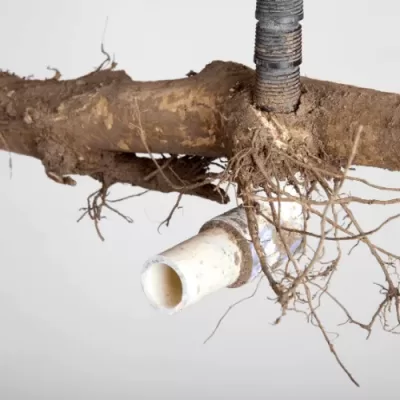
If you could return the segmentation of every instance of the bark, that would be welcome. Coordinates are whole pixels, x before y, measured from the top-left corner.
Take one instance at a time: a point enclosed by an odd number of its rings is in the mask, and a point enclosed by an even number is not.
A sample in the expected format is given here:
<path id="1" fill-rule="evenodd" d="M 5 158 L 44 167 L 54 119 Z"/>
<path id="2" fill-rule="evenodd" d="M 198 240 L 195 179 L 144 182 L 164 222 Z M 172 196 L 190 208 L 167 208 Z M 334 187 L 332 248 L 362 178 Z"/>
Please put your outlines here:
<path id="1" fill-rule="evenodd" d="M 250 130 L 269 130 L 265 122 L 273 118 L 291 136 L 307 144 L 308 150 L 327 162 L 341 163 L 347 159 L 352 146 L 352 136 L 361 124 L 365 128 L 354 164 L 396 170 L 400 169 L 400 95 L 306 78 L 302 78 L 302 95 L 300 105 L 296 113 L 285 115 L 262 114 L 253 108 L 251 95 L 255 76 L 252 69 L 236 63 L 215 61 L 207 66 L 197 75 L 171 81 L 135 82 L 122 71 L 100 71 L 72 80 L 28 80 L 6 72 L 0 72 L 0 149 L 37 158 L 41 160 L 49 176 L 59 178 L 72 174 L 88 175 L 108 184 L 122 182 L 164 192 L 178 191 L 222 202 L 228 201 L 224 193 L 214 191 L 215 187 L 206 180 L 208 163 L 215 158 L 233 156 L 238 144 L 251 146 Z M 158 161 L 160 168 L 149 158 L 140 157 L 136 154 L 148 152 L 187 156 Z"/>

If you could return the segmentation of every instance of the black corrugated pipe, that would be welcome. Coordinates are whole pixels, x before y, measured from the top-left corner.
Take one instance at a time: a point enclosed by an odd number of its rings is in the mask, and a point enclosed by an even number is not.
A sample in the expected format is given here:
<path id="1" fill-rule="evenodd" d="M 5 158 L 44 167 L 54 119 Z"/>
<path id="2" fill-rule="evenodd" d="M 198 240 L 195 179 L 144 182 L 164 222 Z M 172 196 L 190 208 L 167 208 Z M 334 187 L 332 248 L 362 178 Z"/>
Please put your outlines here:
<path id="1" fill-rule="evenodd" d="M 303 18 L 303 0 L 257 0 L 256 13 L 257 22 L 254 61 L 256 65 L 256 82 L 254 96 L 254 102 L 257 107 L 263 110 L 284 113 L 289 113 L 295 111 L 298 105 L 300 97 L 300 66 L 302 62 L 302 29 L 300 22 Z"/>

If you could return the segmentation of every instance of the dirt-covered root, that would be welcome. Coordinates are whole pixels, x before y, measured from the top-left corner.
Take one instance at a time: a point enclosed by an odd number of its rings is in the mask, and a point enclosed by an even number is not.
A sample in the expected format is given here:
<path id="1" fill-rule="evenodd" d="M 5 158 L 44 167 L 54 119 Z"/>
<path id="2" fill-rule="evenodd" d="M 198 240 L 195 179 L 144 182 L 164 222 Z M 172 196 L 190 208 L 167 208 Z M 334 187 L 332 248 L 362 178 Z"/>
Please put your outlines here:
<path id="1" fill-rule="evenodd" d="M 400 204 L 400 197 L 387 200 L 366 199 L 343 193 L 342 188 L 345 180 L 356 181 L 380 191 L 400 191 L 400 188 L 386 188 L 349 174 L 353 163 L 363 139 L 363 127 L 359 125 L 353 135 L 353 146 L 346 162 L 335 162 L 314 150 L 319 148 L 309 143 L 311 138 L 285 128 L 275 117 L 253 110 L 254 115 L 253 124 L 240 132 L 241 127 L 236 133 L 237 137 L 233 142 L 233 154 L 228 165 L 229 179 L 238 183 L 238 195 L 246 209 L 250 234 L 264 274 L 268 281 L 277 301 L 281 306 L 281 314 L 276 320 L 277 324 L 288 311 L 303 312 L 308 321 L 318 327 L 336 359 L 353 383 L 358 384 L 339 357 L 321 318 L 319 308 L 324 297 L 330 298 L 343 312 L 349 322 L 358 326 L 370 333 L 378 320 L 387 332 L 397 333 L 400 326 L 399 257 L 375 245 L 369 237 L 395 219 L 399 218 L 400 214 L 392 216 L 370 232 L 364 230 L 351 208 L 351 203 L 372 204 Z M 381 286 L 382 300 L 373 311 L 370 321 L 363 323 L 353 318 L 350 312 L 330 290 L 330 284 L 338 269 L 342 255 L 341 245 L 342 241 L 353 241 L 355 245 L 362 243 L 367 246 L 382 272 L 384 280 Z M 287 254 L 287 262 L 276 265 L 267 265 L 266 254 L 260 240 L 259 220 L 260 215 L 275 228 L 277 240 Z M 286 202 L 296 203 L 301 209 L 301 225 L 299 229 L 286 225 L 281 217 L 281 207 Z M 290 248 L 289 234 L 299 235 L 302 239 L 302 244 L 294 254 Z M 336 256 L 327 260 L 325 256 L 325 247 L 328 242 L 335 244 Z M 317 229 L 310 228 L 317 225 Z"/>

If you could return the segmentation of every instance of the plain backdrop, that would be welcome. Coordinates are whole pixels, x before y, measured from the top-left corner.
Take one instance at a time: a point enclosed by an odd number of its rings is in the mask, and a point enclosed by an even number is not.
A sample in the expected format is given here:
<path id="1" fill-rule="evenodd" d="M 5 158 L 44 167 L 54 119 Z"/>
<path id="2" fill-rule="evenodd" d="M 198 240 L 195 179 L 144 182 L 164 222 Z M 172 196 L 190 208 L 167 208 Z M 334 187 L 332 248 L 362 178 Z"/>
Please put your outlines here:
<path id="1" fill-rule="evenodd" d="M 79 177 L 77 188 L 63 187 L 47 179 L 39 161 L 14 155 L 12 177 L 9 170 L 9 154 L 0 152 L 0 400 L 171 399 L 337 399 L 398 399 L 400 338 L 377 330 L 367 342 L 364 332 L 352 326 L 336 327 L 344 318 L 340 311 L 326 303 L 323 319 L 329 329 L 341 333 L 335 343 L 346 364 L 361 384 L 360 390 L 352 385 L 333 359 L 319 331 L 299 315 L 290 315 L 278 326 L 271 325 L 280 310 L 266 297 L 271 294 L 265 282 L 254 299 L 237 307 L 224 322 L 216 336 L 205 346 L 203 342 L 228 306 L 253 290 L 252 286 L 220 291 L 174 317 L 162 315 L 151 308 L 141 290 L 139 273 L 146 258 L 193 235 L 206 220 L 234 206 L 221 206 L 187 196 L 169 228 L 157 233 L 157 226 L 167 215 L 177 196 L 153 193 L 121 204 L 121 209 L 135 219 L 132 225 L 110 214 L 101 226 L 107 241 L 101 243 L 90 220 L 76 223 L 88 194 L 97 189 L 97 182 Z M 47 66 L 58 67 L 65 78 L 74 78 L 93 70 L 102 60 L 100 45 L 107 16 L 106 49 L 115 54 L 118 66 L 139 81 L 182 77 L 191 69 L 198 71 L 213 59 L 232 60 L 252 66 L 255 23 L 255 0 L 148 0 L 120 1 L 0 0 L 0 67 L 24 76 L 51 77 Z M 327 1 L 305 0 L 303 75 L 400 93 L 400 3 L 396 0 L 343 0 Z M 351 256 L 344 259 L 334 285 L 335 292 L 354 310 L 356 316 L 366 321 L 380 298 L 374 282 L 384 282 L 381 273 L 367 251 L 360 246 Z M 394 211 L 392 207 L 354 207 L 365 229 L 373 227 Z M 381 184 L 396 185 L 400 174 L 375 169 L 359 169 L 359 174 Z M 393 251 L 398 247 L 399 224 L 394 223 L 373 239 Z M 137 188 L 118 186 L 112 192 L 113 198 L 137 192 Z M 346 188 L 365 196 L 373 196 L 373 192 L 352 185 Z"/>

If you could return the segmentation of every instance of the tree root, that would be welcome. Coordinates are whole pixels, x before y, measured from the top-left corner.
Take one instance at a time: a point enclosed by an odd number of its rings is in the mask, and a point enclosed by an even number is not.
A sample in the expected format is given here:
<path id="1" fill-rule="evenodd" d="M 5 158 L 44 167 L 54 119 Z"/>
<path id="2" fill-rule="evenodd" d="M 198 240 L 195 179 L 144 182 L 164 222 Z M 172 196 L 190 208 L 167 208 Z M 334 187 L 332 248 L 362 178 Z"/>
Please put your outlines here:
<path id="1" fill-rule="evenodd" d="M 328 298 L 343 311 L 349 323 L 359 326 L 370 335 L 378 320 L 386 332 L 397 333 L 400 326 L 399 256 L 373 243 L 371 236 L 399 215 L 390 217 L 374 230 L 365 231 L 351 208 L 351 204 L 383 205 L 400 203 L 400 197 L 387 200 L 366 199 L 341 193 L 344 181 L 357 182 L 380 191 L 400 191 L 400 188 L 384 187 L 350 175 L 352 164 L 400 170 L 400 126 L 399 95 L 391 94 L 302 78 L 302 95 L 299 109 L 292 115 L 275 115 L 261 112 L 250 105 L 255 72 L 242 65 L 217 61 L 210 64 L 197 74 L 176 81 L 134 82 L 124 71 L 111 71 L 116 66 L 102 44 L 101 50 L 106 59 L 94 72 L 72 81 L 61 81 L 57 69 L 53 78 L 42 81 L 24 79 L 7 72 L 0 72 L 0 149 L 39 158 L 42 162 L 47 176 L 61 184 L 74 185 L 73 175 L 87 175 L 99 181 L 103 187 L 89 196 L 83 215 L 92 219 L 101 238 L 99 224 L 106 208 L 132 223 L 130 218 L 119 212 L 108 198 L 110 188 L 117 182 L 165 193 L 178 193 L 178 201 L 165 222 L 167 226 L 183 195 L 193 195 L 223 204 L 229 201 L 225 187 L 237 186 L 237 198 L 245 205 L 251 237 L 261 263 L 263 272 L 281 308 L 276 324 L 291 310 L 306 315 L 308 321 L 318 327 L 337 361 L 352 381 L 357 383 L 341 361 L 319 315 L 322 299 Z M 329 288 L 342 258 L 341 243 L 351 240 L 367 247 L 382 272 L 383 282 L 378 284 L 383 298 L 367 323 L 358 322 Z M 256 219 L 261 216 L 275 227 L 276 235 L 289 260 L 281 265 L 267 265 L 264 251 L 260 241 Z M 304 224 L 301 230 L 290 229 L 281 223 L 281 204 L 288 201 L 301 205 Z M 302 245 L 298 253 L 292 254 L 289 249 L 287 235 L 302 236 Z M 325 246 L 328 241 L 336 244 L 336 257 L 325 261 Z M 266 201 L 269 211 L 264 216 L 259 207 L 260 201 Z M 319 221 L 319 230 L 313 232 L 309 227 L 311 220 Z M 217 167 L 219 172 L 211 172 L 211 167 Z"/>
<path id="2" fill-rule="evenodd" d="M 342 186 L 346 180 L 357 181 L 383 191 L 391 190 L 398 191 L 398 188 L 387 188 L 373 184 L 368 181 L 349 176 L 353 162 L 363 138 L 362 126 L 354 134 L 353 148 L 346 164 L 335 163 L 331 164 L 309 153 L 307 147 L 288 132 L 268 122 L 268 129 L 261 131 L 254 128 L 246 146 L 243 141 L 237 141 L 238 147 L 230 161 L 229 174 L 239 185 L 238 196 L 242 200 L 246 210 L 251 237 L 261 264 L 263 273 L 267 279 L 277 301 L 281 306 L 281 313 L 274 323 L 279 323 L 289 310 L 305 314 L 308 321 L 319 328 L 329 348 L 336 360 L 352 382 L 358 386 L 357 382 L 341 360 L 319 315 L 318 309 L 324 296 L 332 300 L 345 314 L 348 322 L 357 325 L 371 333 L 376 321 L 380 320 L 384 330 L 391 333 L 399 333 L 400 321 L 399 263 L 400 257 L 384 250 L 374 244 L 369 237 L 398 216 L 391 216 L 377 228 L 368 232 L 363 230 L 350 208 L 352 203 L 373 204 L 398 204 L 400 199 L 381 200 L 365 199 L 341 194 Z M 344 240 L 354 240 L 367 246 L 382 272 L 385 284 L 380 285 L 381 293 L 384 297 L 373 314 L 369 323 L 358 322 L 330 290 L 330 283 L 338 268 L 342 254 L 340 244 Z M 257 219 L 260 215 L 273 225 L 289 260 L 283 265 L 267 265 L 266 256 L 260 240 Z M 283 201 L 297 202 L 303 209 L 304 226 L 302 230 L 294 230 L 281 225 L 280 208 Z M 299 234 L 303 239 L 300 254 L 295 257 L 291 252 L 286 236 L 288 232 Z M 328 262 L 324 261 L 324 248 L 327 240 L 336 242 L 336 257 Z M 308 230 L 307 226 L 311 218 L 320 219 L 320 231 L 315 233 Z M 262 201 L 266 201 L 269 208 L 268 215 L 262 213 L 257 205 Z M 316 245 L 313 249 L 307 242 L 311 239 L 316 240 Z M 389 323 L 391 313 L 394 317 L 393 323 Z M 346 217 L 339 221 L 341 213 Z"/>

